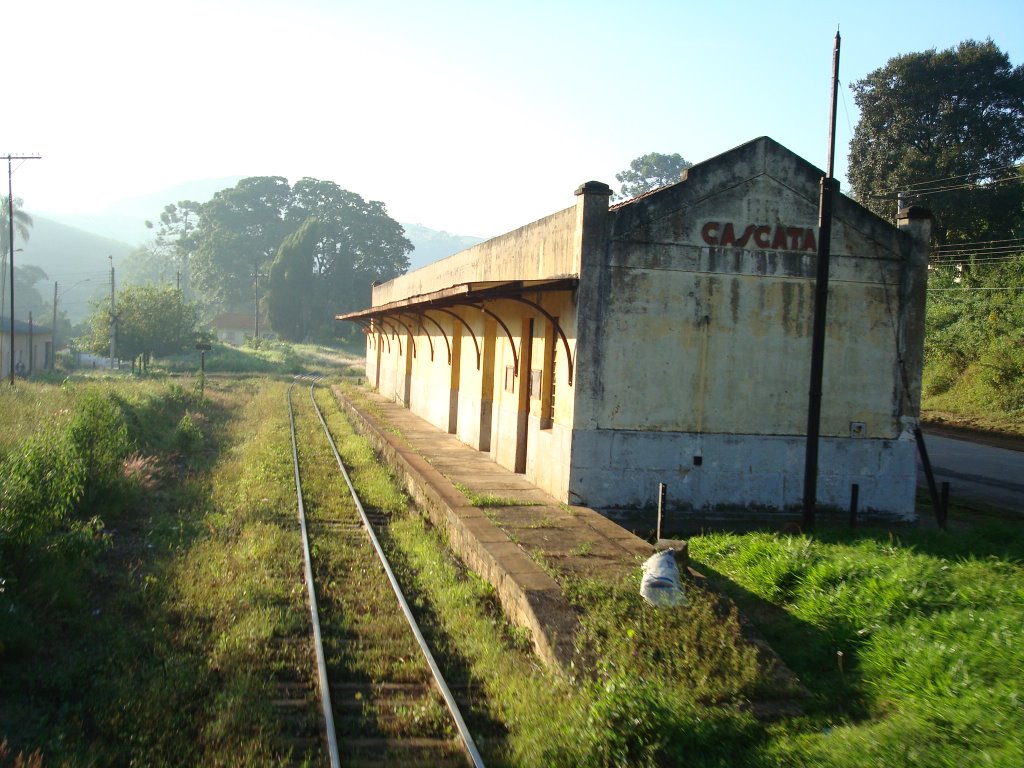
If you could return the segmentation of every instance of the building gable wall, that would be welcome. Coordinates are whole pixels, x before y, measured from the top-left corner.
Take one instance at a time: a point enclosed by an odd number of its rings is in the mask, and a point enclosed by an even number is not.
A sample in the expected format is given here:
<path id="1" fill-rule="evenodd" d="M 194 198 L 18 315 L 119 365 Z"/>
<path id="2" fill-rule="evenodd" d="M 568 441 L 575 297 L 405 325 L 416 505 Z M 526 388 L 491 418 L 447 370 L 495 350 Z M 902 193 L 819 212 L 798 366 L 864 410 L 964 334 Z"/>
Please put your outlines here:
<path id="1" fill-rule="evenodd" d="M 580 361 L 581 373 L 604 382 L 576 411 L 591 418 L 576 421 L 571 487 L 578 501 L 599 507 L 650 505 L 661 481 L 676 486 L 675 503 L 698 508 L 720 505 L 783 507 L 799 504 L 807 413 L 820 171 L 770 140 L 761 139 L 691 169 L 684 181 L 609 212 L 606 289 L 579 313 L 603 312 L 603 331 L 592 355 Z M 822 484 L 828 502 L 840 506 L 849 494 L 849 477 L 861 477 L 869 487 L 866 505 L 912 514 L 913 462 L 907 427 L 916 416 L 919 391 L 913 371 L 900 371 L 900 358 L 917 354 L 923 335 L 912 304 L 924 298 L 906 296 L 908 272 L 923 270 L 923 258 L 913 259 L 911 238 L 849 200 L 841 197 L 834 218 L 821 435 L 837 444 L 823 448 L 836 479 Z M 901 478 L 887 490 L 885 471 L 895 471 Z"/>

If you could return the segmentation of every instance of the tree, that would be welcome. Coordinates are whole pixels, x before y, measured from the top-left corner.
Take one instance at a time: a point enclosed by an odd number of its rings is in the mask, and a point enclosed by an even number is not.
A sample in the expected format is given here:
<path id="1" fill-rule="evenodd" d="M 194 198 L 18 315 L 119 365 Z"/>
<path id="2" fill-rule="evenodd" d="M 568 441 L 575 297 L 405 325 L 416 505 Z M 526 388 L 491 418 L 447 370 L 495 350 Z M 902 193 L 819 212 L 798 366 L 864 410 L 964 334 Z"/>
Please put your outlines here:
<path id="1" fill-rule="evenodd" d="M 404 273 L 409 266 L 408 253 L 414 248 L 405 236 L 402 226 L 387 214 L 384 204 L 378 201 L 366 202 L 360 195 L 341 188 L 333 182 L 304 178 L 294 184 L 292 204 L 288 213 L 288 221 L 298 224 L 313 215 L 319 222 L 317 243 L 314 255 L 314 272 L 320 286 L 320 295 L 326 304 L 320 311 L 319 318 L 324 320 L 334 314 L 367 306 L 370 300 L 370 289 L 373 282 L 387 280 Z"/>
<path id="2" fill-rule="evenodd" d="M 371 283 L 403 273 L 408 267 L 408 253 L 413 249 L 400 224 L 389 216 L 382 202 L 364 200 L 360 195 L 340 188 L 336 183 L 304 177 L 291 188 L 283 177 L 255 177 L 242 180 L 236 187 L 218 192 L 211 201 L 199 207 L 199 222 L 194 234 L 193 283 L 210 310 L 242 310 L 251 307 L 254 271 L 264 274 L 286 237 L 299 230 L 311 216 L 318 220 L 317 236 L 312 254 L 312 287 L 302 301 L 309 318 L 303 322 L 302 335 L 316 334 L 335 313 L 368 305 Z M 287 311 L 278 305 L 278 316 Z"/>
<path id="3" fill-rule="evenodd" d="M 616 174 L 616 178 L 622 185 L 616 199 L 622 200 L 638 196 L 653 189 L 680 181 L 681 173 L 693 165 L 678 154 L 650 153 L 632 160 L 628 169 Z"/>
<path id="4" fill-rule="evenodd" d="M 190 200 L 185 200 L 166 205 L 161 213 L 158 226 L 148 219 L 145 223 L 147 228 L 157 228 L 152 251 L 156 256 L 170 266 L 170 274 L 176 285 L 182 289 L 186 295 L 190 295 L 190 258 L 196 246 L 196 228 L 199 220 L 201 204 Z M 168 270 L 158 269 L 161 274 Z"/>
<path id="5" fill-rule="evenodd" d="M 141 358 L 142 367 L 148 368 L 149 359 L 154 356 L 165 356 L 185 350 L 195 342 L 198 317 L 196 307 L 184 299 L 182 292 L 173 287 L 141 286 L 127 286 L 118 293 L 116 305 L 116 352 L 119 359 L 132 359 L 134 368 L 136 359 Z M 91 331 L 86 347 L 99 354 L 109 352 L 110 326 L 110 302 L 101 302 L 95 305 L 90 321 Z"/>
<path id="6" fill-rule="evenodd" d="M 945 51 L 931 50 L 894 57 L 884 66 L 851 86 L 861 114 L 849 149 L 849 178 L 856 198 L 881 216 L 892 219 L 897 209 L 897 192 L 906 192 L 906 202 L 917 202 L 931 209 L 935 217 L 934 236 L 938 244 L 980 241 L 1012 236 L 1023 224 L 1024 190 L 1016 163 L 1024 154 L 1024 67 L 1012 67 L 1007 56 L 990 40 L 983 42 L 969 40 Z"/>
<path id="7" fill-rule="evenodd" d="M 36 323 L 41 323 L 49 326 L 51 318 L 48 310 L 52 311 L 52 302 L 46 300 L 36 287 L 41 282 L 49 280 L 47 274 L 39 265 L 29 264 L 18 265 L 16 262 L 15 268 L 16 318 L 27 320 L 28 313 L 32 311 Z"/>
<path id="8" fill-rule="evenodd" d="M 262 271 L 273 258 L 284 239 L 295 227 L 286 223 L 284 217 L 291 203 L 291 189 L 284 177 L 251 177 L 242 180 L 234 187 L 217 192 L 212 199 L 199 207 L 199 221 L 195 231 L 192 282 L 195 289 L 212 308 L 223 310 L 239 310 L 251 306 L 252 288 L 256 270 Z"/>
<path id="9" fill-rule="evenodd" d="M 9 257 L 10 239 L 10 208 L 7 196 L 0 195 L 0 246 L 2 250 L 0 257 L 5 258 Z M 23 202 L 20 198 L 14 197 L 14 220 L 16 236 L 16 243 L 19 238 L 24 242 L 30 238 L 30 230 L 33 225 L 33 218 L 22 209 Z"/>
<path id="10" fill-rule="evenodd" d="M 321 303 L 313 300 L 315 291 L 313 266 L 314 255 L 319 237 L 319 224 L 312 215 L 292 234 L 288 236 L 282 244 L 270 269 L 268 291 L 264 300 L 271 326 L 284 339 L 290 341 L 302 341 L 308 328 L 312 305 Z"/>
<path id="11" fill-rule="evenodd" d="M 9 312 L 7 305 L 10 257 L 10 216 L 9 197 L 0 195 L 0 263 L 0 315 Z M 16 239 L 20 237 L 23 241 L 28 239 L 33 222 L 32 217 L 21 209 L 22 200 L 15 197 L 13 210 Z M 15 284 L 16 292 L 19 285 Z"/>

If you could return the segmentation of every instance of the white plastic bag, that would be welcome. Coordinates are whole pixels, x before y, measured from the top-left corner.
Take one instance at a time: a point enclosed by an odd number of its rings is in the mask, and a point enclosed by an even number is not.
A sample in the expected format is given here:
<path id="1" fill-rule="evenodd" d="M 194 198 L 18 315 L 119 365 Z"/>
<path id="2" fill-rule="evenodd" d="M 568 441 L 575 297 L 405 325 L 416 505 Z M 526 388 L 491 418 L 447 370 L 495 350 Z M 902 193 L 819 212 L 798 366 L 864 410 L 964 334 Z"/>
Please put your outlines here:
<path id="1" fill-rule="evenodd" d="M 652 555 L 644 564 L 640 592 L 645 601 L 657 607 L 674 607 L 685 605 L 687 601 L 680 582 L 680 576 L 674 553 L 670 549 Z"/>

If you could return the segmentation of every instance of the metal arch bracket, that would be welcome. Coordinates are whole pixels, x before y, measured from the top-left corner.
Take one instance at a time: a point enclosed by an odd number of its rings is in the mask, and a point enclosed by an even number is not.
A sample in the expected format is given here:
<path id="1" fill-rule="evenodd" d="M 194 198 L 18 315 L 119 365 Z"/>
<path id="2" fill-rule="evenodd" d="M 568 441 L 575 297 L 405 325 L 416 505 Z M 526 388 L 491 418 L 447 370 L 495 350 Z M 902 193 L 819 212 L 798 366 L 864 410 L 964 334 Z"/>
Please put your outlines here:
<path id="1" fill-rule="evenodd" d="M 387 322 L 382 315 L 381 320 L 382 325 L 389 326 L 392 334 L 392 338 L 396 341 L 398 348 L 399 354 L 404 354 L 400 338 L 394 325 Z M 388 344 L 389 350 L 390 354 L 390 344 Z"/>
<path id="2" fill-rule="evenodd" d="M 409 334 L 409 339 L 413 356 L 414 358 L 417 357 L 417 352 L 415 342 L 415 335 L 411 328 L 396 314 L 389 317 L 404 328 Z"/>
<path id="3" fill-rule="evenodd" d="M 519 364 L 519 360 L 514 341 L 509 329 L 502 319 L 496 314 L 487 309 L 482 302 L 478 304 L 469 304 L 468 306 L 475 307 L 496 320 L 506 334 L 509 342 L 513 358 L 514 372 L 514 377 L 518 377 Z"/>
<path id="4" fill-rule="evenodd" d="M 434 360 L 434 347 L 432 339 L 429 333 L 424 333 L 428 342 L 430 350 L 430 359 L 432 363 Z M 416 322 L 417 329 L 425 331 L 419 314 L 412 313 L 408 313 L 414 318 Z M 400 315 L 403 313 L 397 313 Z"/>
<path id="5" fill-rule="evenodd" d="M 382 342 L 387 344 L 388 355 L 391 353 L 390 344 L 390 340 L 387 335 L 383 330 L 383 323 L 378 319 L 381 327 L 377 329 L 378 343 L 378 347 L 380 347 Z"/>
<path id="6" fill-rule="evenodd" d="M 426 313 L 426 309 L 420 312 L 420 317 L 423 319 L 429 320 L 437 327 L 445 341 L 448 353 L 448 364 L 452 365 L 452 353 L 451 346 L 446 333 L 440 324 Z"/>
<path id="7" fill-rule="evenodd" d="M 373 334 L 372 322 L 364 319 L 355 319 L 354 321 L 359 325 L 365 335 L 366 335 L 371 348 L 375 348 L 375 340 Z"/>
<path id="8" fill-rule="evenodd" d="M 456 313 L 441 307 L 432 307 L 431 309 L 449 314 L 460 322 L 469 332 L 473 340 L 476 351 L 477 363 L 477 370 L 480 370 L 481 366 L 481 357 L 479 345 L 475 334 L 467 322 Z"/>
<path id="9" fill-rule="evenodd" d="M 537 303 L 527 299 L 517 296 L 508 296 L 503 298 L 519 302 L 527 305 L 535 309 L 543 315 L 551 324 L 561 339 L 564 347 L 567 359 L 567 369 L 568 373 L 567 380 L 568 385 L 572 387 L 573 381 L 574 360 L 565 334 L 554 316 L 553 316 Z"/>

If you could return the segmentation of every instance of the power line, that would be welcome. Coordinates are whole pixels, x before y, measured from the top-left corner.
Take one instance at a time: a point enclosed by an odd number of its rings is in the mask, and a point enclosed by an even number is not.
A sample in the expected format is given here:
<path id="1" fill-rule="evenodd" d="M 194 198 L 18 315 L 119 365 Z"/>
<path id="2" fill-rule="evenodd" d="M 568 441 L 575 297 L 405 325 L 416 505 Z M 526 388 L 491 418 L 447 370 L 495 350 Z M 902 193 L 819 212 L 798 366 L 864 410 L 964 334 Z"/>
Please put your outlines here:
<path id="1" fill-rule="evenodd" d="M 912 191 L 915 187 L 926 186 L 931 186 L 940 182 L 973 177 L 990 175 L 998 171 L 1004 170 L 1015 169 L 1019 170 L 1024 167 L 1024 163 L 1017 163 L 998 166 L 984 171 L 976 172 L 968 172 L 946 177 L 942 177 L 926 181 L 916 182 L 905 185 L 901 191 Z"/>
<path id="2" fill-rule="evenodd" d="M 1006 238 L 1002 239 L 996 239 L 984 241 L 974 241 L 952 244 L 946 244 L 934 246 L 932 250 L 933 252 L 951 249 L 957 249 L 969 246 L 986 246 L 998 244 L 1013 243 L 1019 243 L 1024 244 L 1024 238 Z"/>
<path id="3" fill-rule="evenodd" d="M 949 191 L 989 188 L 998 184 L 1023 181 L 1024 177 L 1019 175 L 1000 178 L 991 178 L 986 181 L 965 181 L 968 179 L 980 177 L 989 177 L 996 172 L 1013 169 L 1018 170 L 1024 168 L 1024 163 L 1001 166 L 983 171 L 975 171 L 924 181 L 914 182 L 873 193 L 871 197 L 877 199 L 890 199 L 902 194 L 914 196 L 933 194 Z M 951 184 L 941 183 L 956 180 L 965 180 L 959 183 Z"/>

